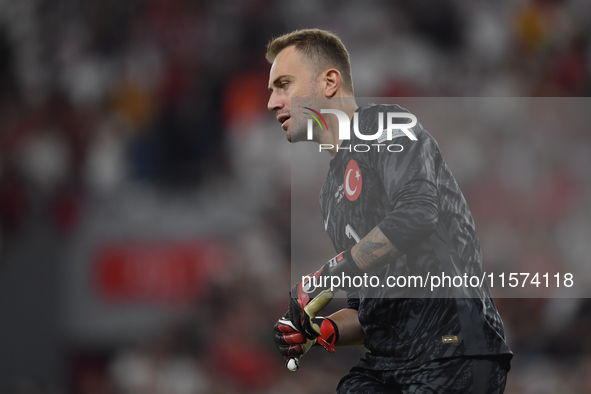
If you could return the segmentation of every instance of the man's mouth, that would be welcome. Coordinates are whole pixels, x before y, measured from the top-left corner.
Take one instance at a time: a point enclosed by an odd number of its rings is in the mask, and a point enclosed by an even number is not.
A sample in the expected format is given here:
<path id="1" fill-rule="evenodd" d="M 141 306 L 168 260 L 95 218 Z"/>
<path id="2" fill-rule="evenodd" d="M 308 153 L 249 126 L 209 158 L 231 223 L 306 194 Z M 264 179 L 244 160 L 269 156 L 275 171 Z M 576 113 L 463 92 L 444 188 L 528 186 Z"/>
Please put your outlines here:
<path id="1" fill-rule="evenodd" d="M 277 120 L 282 124 L 281 128 L 285 129 L 287 125 L 287 123 L 290 119 L 291 118 L 290 115 L 286 114 L 282 114 L 282 115 L 277 116 Z"/>
<path id="2" fill-rule="evenodd" d="M 287 131 L 288 126 L 288 122 L 289 122 L 291 118 L 288 118 L 283 122 L 281 127 L 286 131 Z"/>

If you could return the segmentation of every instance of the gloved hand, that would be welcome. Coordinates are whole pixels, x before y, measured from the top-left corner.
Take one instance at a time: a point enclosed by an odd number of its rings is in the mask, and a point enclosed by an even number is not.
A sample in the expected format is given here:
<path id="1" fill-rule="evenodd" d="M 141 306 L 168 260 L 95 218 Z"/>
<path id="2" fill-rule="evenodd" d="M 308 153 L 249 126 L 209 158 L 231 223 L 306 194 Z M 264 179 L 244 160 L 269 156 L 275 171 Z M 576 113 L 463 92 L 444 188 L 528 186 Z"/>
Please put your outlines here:
<path id="1" fill-rule="evenodd" d="M 314 339 L 308 339 L 295 329 L 294 325 L 283 316 L 275 325 L 274 330 L 274 336 L 275 342 L 280 352 L 284 357 L 286 367 L 292 371 L 298 370 L 299 364 L 299 358 L 306 354 L 310 348 L 316 344 L 323 346 L 327 351 L 335 353 L 335 345 L 339 337 L 338 327 L 331 319 L 323 317 L 318 317 L 314 319 L 314 324 L 319 328 L 318 337 Z"/>
<path id="2" fill-rule="evenodd" d="M 363 275 L 363 273 L 354 262 L 351 256 L 350 250 L 341 253 L 330 260 L 314 274 L 306 276 L 290 290 L 289 310 L 286 316 L 293 324 L 296 330 L 303 334 L 305 338 L 312 340 L 320 335 L 320 327 L 313 321 L 317 315 L 332 299 L 338 288 L 343 287 L 342 278 L 346 276 L 350 277 Z"/>

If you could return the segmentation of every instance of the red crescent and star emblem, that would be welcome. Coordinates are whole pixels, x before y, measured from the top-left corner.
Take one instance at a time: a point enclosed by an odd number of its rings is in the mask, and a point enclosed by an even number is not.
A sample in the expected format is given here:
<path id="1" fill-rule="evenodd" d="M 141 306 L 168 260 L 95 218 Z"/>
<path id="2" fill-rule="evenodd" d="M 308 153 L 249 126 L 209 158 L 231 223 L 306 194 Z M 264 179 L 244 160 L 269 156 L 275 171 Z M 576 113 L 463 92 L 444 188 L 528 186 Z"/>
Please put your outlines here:
<path id="1" fill-rule="evenodd" d="M 345 194 L 347 198 L 351 201 L 355 201 L 359 196 L 361 192 L 362 185 L 362 181 L 361 172 L 358 165 L 354 160 L 350 160 L 347 166 L 345 171 L 344 184 Z"/>

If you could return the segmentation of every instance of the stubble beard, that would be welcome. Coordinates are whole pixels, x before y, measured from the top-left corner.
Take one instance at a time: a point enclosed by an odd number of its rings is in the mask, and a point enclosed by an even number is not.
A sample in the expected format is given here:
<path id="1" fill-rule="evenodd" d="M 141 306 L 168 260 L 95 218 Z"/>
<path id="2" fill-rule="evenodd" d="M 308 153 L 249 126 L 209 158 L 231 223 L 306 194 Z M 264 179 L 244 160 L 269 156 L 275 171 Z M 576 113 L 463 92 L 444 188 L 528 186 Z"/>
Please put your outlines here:
<path id="1" fill-rule="evenodd" d="M 286 138 L 290 143 L 294 143 L 304 141 L 308 141 L 307 136 L 307 123 L 302 120 L 294 122 L 294 115 L 295 114 L 291 113 L 290 125 L 286 134 Z M 318 82 L 314 78 L 310 81 L 309 90 L 305 95 L 299 97 L 323 97 L 319 88 Z M 317 131 L 313 127 L 313 141 L 317 141 Z M 300 116 L 300 114 L 296 114 L 296 118 Z M 297 128 L 293 127 L 297 125 Z"/>

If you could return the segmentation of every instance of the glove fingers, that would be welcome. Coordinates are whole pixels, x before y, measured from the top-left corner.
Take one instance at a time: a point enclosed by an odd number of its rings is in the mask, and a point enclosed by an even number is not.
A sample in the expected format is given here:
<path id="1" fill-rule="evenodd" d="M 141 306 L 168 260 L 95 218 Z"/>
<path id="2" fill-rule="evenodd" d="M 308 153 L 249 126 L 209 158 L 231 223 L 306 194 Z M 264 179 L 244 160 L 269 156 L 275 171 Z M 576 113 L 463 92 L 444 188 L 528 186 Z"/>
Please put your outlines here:
<path id="1" fill-rule="evenodd" d="M 288 334 L 275 332 L 275 343 L 278 345 L 286 345 L 301 344 L 305 343 L 306 339 L 301 333 L 294 333 Z"/>
<path id="2" fill-rule="evenodd" d="M 288 358 L 297 358 L 301 357 L 304 353 L 304 350 L 301 344 L 296 344 L 292 345 L 278 345 L 279 352 L 285 357 Z"/>
<path id="3" fill-rule="evenodd" d="M 302 324 L 305 318 L 304 311 L 301 307 L 296 299 L 290 297 L 289 304 L 289 313 L 288 311 L 289 319 L 297 331 L 302 331 Z"/>
<path id="4" fill-rule="evenodd" d="M 302 333 L 304 337 L 310 340 L 314 340 L 319 334 L 311 325 L 311 319 L 298 304 L 297 300 L 290 299 L 290 308 L 291 316 L 293 317 L 291 321 L 292 325 L 297 331 Z"/>
<path id="5" fill-rule="evenodd" d="M 275 324 L 274 336 L 275 342 L 281 354 L 285 357 L 291 358 L 292 357 L 299 357 L 308 349 L 304 349 L 307 341 L 305 337 L 299 332 L 295 328 L 292 322 L 283 318 Z"/>
<path id="6" fill-rule="evenodd" d="M 291 333 L 298 332 L 297 328 L 296 328 L 292 322 L 286 319 L 282 318 L 276 323 L 275 328 L 275 330 L 284 333 Z"/>

